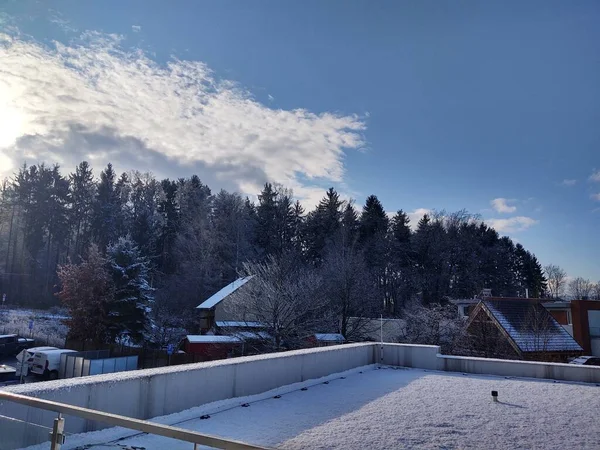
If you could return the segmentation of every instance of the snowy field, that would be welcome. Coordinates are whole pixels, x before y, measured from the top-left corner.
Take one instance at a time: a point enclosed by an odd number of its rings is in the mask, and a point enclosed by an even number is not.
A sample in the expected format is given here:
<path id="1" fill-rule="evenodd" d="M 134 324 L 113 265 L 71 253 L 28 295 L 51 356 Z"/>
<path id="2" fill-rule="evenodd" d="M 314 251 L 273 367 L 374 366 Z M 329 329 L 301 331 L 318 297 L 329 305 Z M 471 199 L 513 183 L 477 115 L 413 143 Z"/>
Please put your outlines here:
<path id="1" fill-rule="evenodd" d="M 259 395 L 222 401 L 156 419 L 157 422 L 280 449 L 384 449 L 415 448 L 450 449 L 562 449 L 597 448 L 600 441 L 600 387 L 596 385 L 458 374 L 399 368 L 380 368 L 371 366 L 311 381 L 284 387 Z M 136 432 L 117 428 L 91 433 L 69 436 L 63 449 L 85 448 L 94 443 L 104 449 L 132 448 L 190 450 L 191 444 L 160 437 L 140 434 L 127 438 Z M 499 403 L 491 401 L 491 390 L 499 391 Z M 199 420 L 203 414 L 210 414 L 210 419 Z"/>
<path id="2" fill-rule="evenodd" d="M 68 318 L 65 312 L 52 312 L 44 310 L 22 309 L 0 309 L 0 334 L 18 334 L 25 337 L 34 337 L 39 345 L 50 345 L 60 347 L 64 346 L 68 330 L 68 326 L 64 325 L 63 320 Z M 33 329 L 29 331 L 29 324 L 32 320 Z"/>

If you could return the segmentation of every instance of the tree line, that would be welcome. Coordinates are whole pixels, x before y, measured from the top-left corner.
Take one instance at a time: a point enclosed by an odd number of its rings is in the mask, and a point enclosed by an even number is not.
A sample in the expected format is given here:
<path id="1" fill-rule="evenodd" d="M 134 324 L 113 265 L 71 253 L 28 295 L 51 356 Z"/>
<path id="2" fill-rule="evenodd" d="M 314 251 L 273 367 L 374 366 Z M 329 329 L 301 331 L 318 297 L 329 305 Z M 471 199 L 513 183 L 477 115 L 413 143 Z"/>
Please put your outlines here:
<path id="1" fill-rule="evenodd" d="M 476 216 L 465 211 L 428 213 L 413 227 L 406 212 L 399 210 L 390 216 L 375 195 L 368 196 L 362 208 L 343 198 L 331 187 L 314 209 L 307 212 L 289 189 L 267 182 L 255 200 L 223 190 L 215 193 L 197 177 L 158 180 L 150 174 L 135 171 L 117 174 L 110 163 L 96 177 L 88 162 L 81 162 L 72 174 L 63 174 L 58 166 L 34 165 L 21 167 L 13 177 L 3 182 L 0 198 L 0 291 L 7 294 L 8 303 L 40 307 L 56 304 L 61 290 L 61 267 L 101 258 L 114 288 L 116 279 L 110 268 L 118 257 L 115 248 L 120 246 L 121 253 L 133 252 L 143 263 L 144 279 L 152 293 L 154 309 L 164 311 L 161 316 L 189 316 L 192 308 L 246 271 L 272 270 L 269 264 L 282 266 L 287 274 L 301 281 L 317 274 L 324 282 L 321 291 L 330 299 L 338 299 L 337 306 L 346 318 L 364 314 L 374 317 L 400 315 L 409 304 L 434 305 L 451 298 L 470 297 L 489 287 L 495 295 L 541 297 L 548 289 L 546 277 L 538 259 L 520 244 L 500 235 Z M 342 329 L 347 330 L 351 323 L 342 321 Z M 69 275 L 62 268 L 63 280 Z"/>

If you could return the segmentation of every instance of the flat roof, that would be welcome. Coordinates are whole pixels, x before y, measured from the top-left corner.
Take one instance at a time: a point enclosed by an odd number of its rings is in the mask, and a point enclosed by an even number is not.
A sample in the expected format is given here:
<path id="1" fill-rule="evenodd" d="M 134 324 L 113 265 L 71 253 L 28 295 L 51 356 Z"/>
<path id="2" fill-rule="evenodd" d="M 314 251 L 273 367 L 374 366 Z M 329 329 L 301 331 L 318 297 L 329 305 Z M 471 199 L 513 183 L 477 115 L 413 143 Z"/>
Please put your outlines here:
<path id="1" fill-rule="evenodd" d="M 399 368 L 380 368 L 368 366 L 339 374 L 282 387 L 259 395 L 216 402 L 152 420 L 158 422 L 269 447 L 285 449 L 353 449 L 432 448 L 542 448 L 546 449 L 595 448 L 600 440 L 597 412 L 600 408 L 600 387 L 592 384 L 557 382 L 551 380 L 523 379 Z M 143 447 L 148 450 L 160 449 L 189 450 L 190 443 L 115 428 L 69 437 L 69 447 L 102 443 L 105 449 L 122 449 L 124 445 Z M 491 390 L 499 391 L 499 402 L 492 402 Z M 209 419 L 198 419 L 205 414 L 211 415 Z M 122 440 L 115 440 L 137 434 Z"/>
<path id="2" fill-rule="evenodd" d="M 187 335 L 186 338 L 190 343 L 235 343 L 240 342 L 240 339 L 234 336 L 212 335 Z"/>

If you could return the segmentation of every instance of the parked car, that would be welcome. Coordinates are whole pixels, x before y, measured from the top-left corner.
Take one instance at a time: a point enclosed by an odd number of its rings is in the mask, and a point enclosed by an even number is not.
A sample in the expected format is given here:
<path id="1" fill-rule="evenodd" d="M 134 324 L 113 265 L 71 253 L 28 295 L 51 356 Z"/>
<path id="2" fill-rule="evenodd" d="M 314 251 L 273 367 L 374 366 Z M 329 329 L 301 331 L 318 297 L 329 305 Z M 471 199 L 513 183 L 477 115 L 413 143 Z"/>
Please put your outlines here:
<path id="1" fill-rule="evenodd" d="M 26 348 L 33 347 L 35 344 L 35 340 L 26 338 L 20 337 L 16 334 L 8 334 L 6 335 L 0 335 L 0 357 L 12 356 L 18 354 L 22 350 Z"/>
<path id="2" fill-rule="evenodd" d="M 19 363 L 16 367 L 17 371 L 16 376 L 19 377 L 21 376 L 21 366 L 23 369 L 23 376 L 27 376 L 33 365 L 33 360 L 35 352 L 40 352 L 50 350 L 58 350 L 58 347 L 46 346 L 41 346 L 39 347 L 35 347 L 23 349 L 16 357 L 16 358 Z M 21 365 L 22 358 L 26 358 L 25 359 Z"/>
<path id="3" fill-rule="evenodd" d="M 15 378 L 16 370 L 14 367 L 6 365 L 0 365 L 0 382 L 4 382 L 12 380 Z"/>
<path id="4" fill-rule="evenodd" d="M 53 350 L 46 350 L 37 352 L 34 354 L 31 368 L 31 372 L 37 376 L 42 377 L 47 380 L 53 380 L 58 378 L 60 365 L 60 358 L 63 353 L 76 353 L 76 350 L 60 349 L 55 349 Z"/>
<path id="5" fill-rule="evenodd" d="M 600 366 L 600 357 L 592 356 L 580 356 L 570 361 L 570 364 L 583 365 L 585 365 Z"/>

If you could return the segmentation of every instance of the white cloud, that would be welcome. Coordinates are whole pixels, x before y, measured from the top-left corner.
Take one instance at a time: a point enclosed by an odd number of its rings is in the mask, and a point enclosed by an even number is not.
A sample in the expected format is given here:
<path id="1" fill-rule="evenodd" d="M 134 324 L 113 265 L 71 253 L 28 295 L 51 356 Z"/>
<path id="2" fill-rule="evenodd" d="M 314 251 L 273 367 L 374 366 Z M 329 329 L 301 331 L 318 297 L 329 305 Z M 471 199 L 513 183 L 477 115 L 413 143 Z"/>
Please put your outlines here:
<path id="1" fill-rule="evenodd" d="M 594 193 L 596 194 L 592 194 L 591 197 L 593 200 L 600 201 L 600 193 Z"/>
<path id="2" fill-rule="evenodd" d="M 417 229 L 418 223 L 425 214 L 427 214 L 431 216 L 434 212 L 434 210 L 426 208 L 418 208 L 410 212 L 406 212 L 406 214 L 410 220 L 409 226 L 413 231 Z M 396 211 L 387 211 L 386 214 L 391 221 L 396 214 Z"/>
<path id="3" fill-rule="evenodd" d="M 327 113 L 316 114 L 303 109 L 291 110 L 272 109 L 256 101 L 249 92 L 231 81 L 217 79 L 206 65 L 197 61 L 173 60 L 164 66 L 158 65 L 140 50 L 126 51 L 120 47 L 121 37 L 90 32 L 83 34 L 78 43 L 67 46 L 57 43 L 51 48 L 0 33 L 0 135 L 0 175 L 6 175 L 25 160 L 29 163 L 41 161 L 58 162 L 70 171 L 82 159 L 92 159 L 97 173 L 109 160 L 120 170 L 151 170 L 159 176 L 182 176 L 195 171 L 210 182 L 228 184 L 245 194 L 252 194 L 266 181 L 278 182 L 292 189 L 299 197 L 305 195 L 313 199 L 317 190 L 323 195 L 323 187 L 342 182 L 344 175 L 344 150 L 362 148 L 364 124 L 358 116 Z"/>
<path id="4" fill-rule="evenodd" d="M 593 172 L 591 176 L 589 178 L 590 181 L 595 182 L 600 182 L 600 170 Z"/>
<path id="5" fill-rule="evenodd" d="M 561 185 L 566 186 L 568 187 L 573 186 L 577 183 L 577 180 L 575 179 L 564 179 L 561 183 Z"/>
<path id="6" fill-rule="evenodd" d="M 142 27 L 138 25 L 132 25 L 131 27 L 133 32 L 137 32 L 136 33 L 141 31 Z"/>
<path id="7" fill-rule="evenodd" d="M 271 102 L 275 100 L 275 98 L 270 94 L 268 94 L 268 98 L 270 102 L 271 100 Z"/>
<path id="8" fill-rule="evenodd" d="M 516 206 L 507 205 L 509 204 L 507 203 L 515 200 L 509 200 L 511 199 L 501 198 L 495 198 L 497 199 L 493 199 L 490 203 L 495 210 L 500 213 L 512 213 L 516 211 L 517 210 Z"/>
<path id="9" fill-rule="evenodd" d="M 529 228 L 538 223 L 538 221 L 532 218 L 523 216 L 516 216 L 511 218 L 501 219 L 487 219 L 486 223 L 500 233 L 507 233 L 523 231 Z"/>

